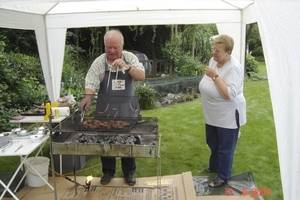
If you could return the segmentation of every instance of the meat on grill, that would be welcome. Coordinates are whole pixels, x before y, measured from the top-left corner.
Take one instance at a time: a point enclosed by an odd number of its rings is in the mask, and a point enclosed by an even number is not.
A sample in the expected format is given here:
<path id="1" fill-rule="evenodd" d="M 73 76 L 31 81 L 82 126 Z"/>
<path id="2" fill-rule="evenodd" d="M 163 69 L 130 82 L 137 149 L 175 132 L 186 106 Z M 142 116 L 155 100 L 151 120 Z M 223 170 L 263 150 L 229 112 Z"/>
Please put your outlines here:
<path id="1" fill-rule="evenodd" d="M 97 129 L 101 128 L 108 129 L 122 129 L 131 124 L 128 123 L 128 122 L 120 120 L 114 120 L 104 121 L 96 119 L 90 119 L 83 121 L 82 125 L 84 128 L 91 129 Z"/>

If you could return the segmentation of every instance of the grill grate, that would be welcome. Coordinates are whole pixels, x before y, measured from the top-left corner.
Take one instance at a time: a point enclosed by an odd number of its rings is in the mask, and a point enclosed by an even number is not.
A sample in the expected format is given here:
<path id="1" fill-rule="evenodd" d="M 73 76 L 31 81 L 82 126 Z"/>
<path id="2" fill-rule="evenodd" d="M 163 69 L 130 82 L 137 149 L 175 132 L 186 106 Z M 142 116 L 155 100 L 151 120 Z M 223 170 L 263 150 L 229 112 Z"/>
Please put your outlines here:
<path id="1" fill-rule="evenodd" d="M 137 119 L 129 118 L 131 119 L 123 118 L 113 118 L 113 119 L 98 117 L 93 117 L 91 118 L 84 118 L 83 122 L 78 124 L 76 128 L 77 131 L 87 131 L 106 132 L 127 132 L 131 130 L 133 126 L 137 123 Z"/>

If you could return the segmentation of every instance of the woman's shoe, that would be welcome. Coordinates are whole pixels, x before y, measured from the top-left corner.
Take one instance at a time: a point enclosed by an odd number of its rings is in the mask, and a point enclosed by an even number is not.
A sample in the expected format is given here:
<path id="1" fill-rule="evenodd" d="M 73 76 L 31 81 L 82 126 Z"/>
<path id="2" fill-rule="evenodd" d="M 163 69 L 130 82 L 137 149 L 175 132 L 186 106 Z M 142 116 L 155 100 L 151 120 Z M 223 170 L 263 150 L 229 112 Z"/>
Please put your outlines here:
<path id="1" fill-rule="evenodd" d="M 219 187 L 223 186 L 226 182 L 226 180 L 223 180 L 218 177 L 212 181 L 209 185 L 209 187 L 213 188 L 218 187 Z"/>

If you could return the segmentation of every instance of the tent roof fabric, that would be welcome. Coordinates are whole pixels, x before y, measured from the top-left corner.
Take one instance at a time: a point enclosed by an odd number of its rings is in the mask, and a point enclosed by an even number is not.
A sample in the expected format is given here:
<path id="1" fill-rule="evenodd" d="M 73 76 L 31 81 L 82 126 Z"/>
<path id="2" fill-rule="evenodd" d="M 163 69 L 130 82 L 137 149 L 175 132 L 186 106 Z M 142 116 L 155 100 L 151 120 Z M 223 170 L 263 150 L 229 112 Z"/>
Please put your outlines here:
<path id="1" fill-rule="evenodd" d="M 38 28 L 35 23 L 26 23 L 28 17 L 33 17 L 38 18 L 38 16 L 45 17 L 45 22 L 48 28 L 60 28 L 104 26 L 139 25 L 178 24 L 222 23 L 235 22 L 240 22 L 246 17 L 241 17 L 240 12 L 254 2 L 252 1 L 233 1 L 211 0 L 202 0 L 194 1 L 188 0 L 183 3 L 180 1 L 167 1 L 163 0 L 159 1 L 148 1 L 144 0 L 134 1 L 115 1 L 111 0 L 105 1 L 45 1 L 32 1 L 28 0 L 20 1 L 10 1 L 0 0 L 0 4 L 1 18 L 6 20 L 0 20 L 0 25 L 11 28 L 32 29 Z M 9 16 L 15 16 L 19 14 L 19 18 L 12 18 Z M 92 20 L 86 20 L 87 15 Z M 4 14 L 9 13 L 9 15 Z"/>
<path id="2" fill-rule="evenodd" d="M 1 7 L 10 10 L 33 13 L 37 14 L 48 15 L 63 14 L 86 13 L 110 12 L 131 11 L 144 11 L 171 10 L 218 10 L 216 9 L 222 10 L 226 9 L 230 10 L 235 9 L 243 9 L 249 5 L 253 3 L 253 1 L 236 1 L 206 0 L 186 0 L 184 5 L 181 1 L 166 1 L 162 0 L 158 1 L 157 0 L 151 1 L 146 0 L 142 1 L 141 0 L 137 1 L 86 1 L 32 1 L 28 0 L 20 1 L 12 1 L 0 0 Z"/>

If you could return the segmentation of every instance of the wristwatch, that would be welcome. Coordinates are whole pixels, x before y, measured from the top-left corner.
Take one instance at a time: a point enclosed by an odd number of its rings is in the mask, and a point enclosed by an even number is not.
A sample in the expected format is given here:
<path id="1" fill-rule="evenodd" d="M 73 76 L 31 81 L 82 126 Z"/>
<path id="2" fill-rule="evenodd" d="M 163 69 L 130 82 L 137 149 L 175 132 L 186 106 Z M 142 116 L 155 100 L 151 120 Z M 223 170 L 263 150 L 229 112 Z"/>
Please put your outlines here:
<path id="1" fill-rule="evenodd" d="M 219 75 L 217 75 L 213 77 L 212 80 L 215 81 L 218 76 L 219 78 Z"/>
<path id="2" fill-rule="evenodd" d="M 129 66 L 125 71 L 129 72 L 131 70 L 131 66 Z"/>

